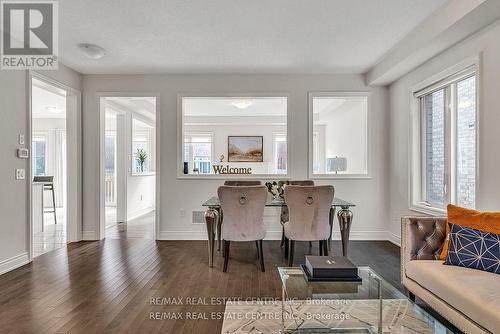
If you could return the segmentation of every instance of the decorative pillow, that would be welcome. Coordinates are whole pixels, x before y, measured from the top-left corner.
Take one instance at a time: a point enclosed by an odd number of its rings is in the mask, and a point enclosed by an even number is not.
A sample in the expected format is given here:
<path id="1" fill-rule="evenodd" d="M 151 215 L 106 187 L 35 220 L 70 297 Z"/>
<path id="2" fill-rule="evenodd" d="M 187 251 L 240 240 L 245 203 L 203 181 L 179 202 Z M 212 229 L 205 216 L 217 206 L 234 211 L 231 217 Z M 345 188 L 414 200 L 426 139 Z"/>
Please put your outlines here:
<path id="1" fill-rule="evenodd" d="M 455 224 L 451 224 L 449 239 L 449 250 L 444 264 L 464 267 L 486 271 L 498 274 L 500 274 L 500 235 L 462 226 Z"/>
<path id="2" fill-rule="evenodd" d="M 467 227 L 497 234 L 500 234 L 500 212 L 481 212 L 474 210 L 464 208 L 449 204 L 447 207 L 447 213 L 448 223 L 446 227 L 446 234 L 447 236 L 441 253 L 439 259 L 444 261 L 448 252 L 448 239 L 450 230 L 449 225 L 452 224 L 456 224 Z"/>

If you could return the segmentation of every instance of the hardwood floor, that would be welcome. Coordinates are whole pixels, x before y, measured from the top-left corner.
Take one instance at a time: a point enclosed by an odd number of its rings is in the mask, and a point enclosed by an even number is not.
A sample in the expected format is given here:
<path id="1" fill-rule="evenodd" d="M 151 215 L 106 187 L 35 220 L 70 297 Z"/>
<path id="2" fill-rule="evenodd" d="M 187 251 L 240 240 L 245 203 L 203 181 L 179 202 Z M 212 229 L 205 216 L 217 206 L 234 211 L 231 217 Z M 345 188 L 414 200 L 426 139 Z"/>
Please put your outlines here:
<path id="1" fill-rule="evenodd" d="M 133 238 L 138 238 L 155 239 L 155 211 L 151 212 L 138 218 L 132 220 L 126 223 L 122 223 L 114 224 L 106 228 L 106 238 L 110 239 Z"/>
<path id="2" fill-rule="evenodd" d="M 276 267 L 286 265 L 278 241 L 264 241 L 266 272 L 260 272 L 254 243 L 234 243 L 231 248 L 231 259 L 227 273 L 222 272 L 223 258 L 217 253 L 214 268 L 208 268 L 206 241 L 160 241 L 132 238 L 108 239 L 98 242 L 81 242 L 41 255 L 29 264 L 0 277 L 0 333 L 220 333 L 223 319 L 211 319 L 218 316 L 224 311 L 224 298 L 280 298 L 281 287 Z M 357 265 L 369 265 L 391 283 L 399 287 L 399 248 L 388 242 L 380 241 L 352 241 L 350 247 L 350 257 Z M 302 262 L 309 249 L 307 243 L 296 243 L 296 263 Z M 164 312 L 172 318 L 181 314 L 182 319 L 154 320 L 155 312 Z M 186 319 L 187 314 L 208 317 L 201 320 Z M 340 254 L 340 242 L 334 242 L 334 254 Z M 317 244 L 312 249 L 317 254 Z"/>

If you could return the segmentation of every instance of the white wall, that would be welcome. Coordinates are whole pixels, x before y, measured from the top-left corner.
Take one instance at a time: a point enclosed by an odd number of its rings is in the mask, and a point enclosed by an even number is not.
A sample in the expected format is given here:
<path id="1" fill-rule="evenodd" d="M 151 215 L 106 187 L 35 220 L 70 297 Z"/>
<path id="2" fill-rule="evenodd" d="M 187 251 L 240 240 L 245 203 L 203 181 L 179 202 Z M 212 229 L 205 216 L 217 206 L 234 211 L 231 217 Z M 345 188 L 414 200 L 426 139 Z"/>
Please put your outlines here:
<path id="1" fill-rule="evenodd" d="M 411 87 L 440 72 L 470 57 L 481 55 L 482 64 L 478 80 L 479 90 L 479 123 L 478 127 L 479 135 L 479 163 L 478 167 L 479 177 L 476 198 L 476 207 L 480 210 L 500 211 L 500 156 L 498 152 L 498 145 L 500 141 L 500 133 L 499 129 L 500 121 L 500 23 L 498 22 L 442 53 L 415 70 L 401 78 L 390 86 L 390 153 L 389 173 L 391 177 L 389 182 L 390 194 L 390 220 L 388 228 L 392 234 L 394 242 L 400 238 L 400 216 L 417 213 L 408 211 L 409 204 L 408 193 L 409 181 L 408 162 L 409 154 L 408 150 L 409 132 L 409 104 Z"/>
<path id="2" fill-rule="evenodd" d="M 2 136 L 0 143 L 0 175 L 2 175 L 2 187 L 0 187 L 0 211 L 2 215 L 0 222 L 0 273 L 24 263 L 28 260 L 28 254 L 29 238 L 28 234 L 29 214 L 28 192 L 29 178 L 22 180 L 15 180 L 15 168 L 22 168 L 28 170 L 29 160 L 16 158 L 16 149 L 21 146 L 18 143 L 18 135 L 23 134 L 28 137 L 28 77 L 26 71 L 0 71 L 0 132 Z M 40 73 L 76 89 L 81 89 L 81 75 L 61 64 L 58 71 L 44 71 Z M 22 147 L 28 147 L 29 144 Z"/>
<path id="3" fill-rule="evenodd" d="M 352 238 L 378 239 L 386 236 L 385 232 L 388 206 L 386 186 L 387 182 L 388 140 L 388 91 L 385 87 L 365 87 L 363 75 L 84 75 L 84 168 L 84 230 L 86 235 L 93 233 L 97 237 L 99 219 L 98 214 L 98 201 L 95 196 L 98 192 L 98 129 L 99 119 L 96 92 L 126 92 L 159 93 L 161 114 L 159 118 L 161 135 L 161 170 L 160 237 L 165 238 L 193 239 L 206 237 L 206 226 L 191 223 L 191 211 L 204 209 L 200 206 L 206 199 L 215 194 L 218 186 L 222 184 L 222 180 L 185 180 L 177 179 L 177 99 L 179 93 L 213 93 L 213 95 L 251 93 L 256 96 L 260 92 L 268 94 L 272 92 L 279 94 L 288 93 L 291 124 L 288 132 L 291 148 L 289 155 L 291 177 L 297 179 L 306 179 L 308 174 L 307 141 L 308 91 L 372 91 L 372 108 L 373 118 L 370 145 L 373 154 L 372 179 L 325 181 L 317 183 L 331 183 L 335 185 L 337 196 L 355 202 L 358 206 L 353 210 L 355 215 L 352 231 Z M 185 217 L 180 217 L 182 208 L 186 211 Z"/>

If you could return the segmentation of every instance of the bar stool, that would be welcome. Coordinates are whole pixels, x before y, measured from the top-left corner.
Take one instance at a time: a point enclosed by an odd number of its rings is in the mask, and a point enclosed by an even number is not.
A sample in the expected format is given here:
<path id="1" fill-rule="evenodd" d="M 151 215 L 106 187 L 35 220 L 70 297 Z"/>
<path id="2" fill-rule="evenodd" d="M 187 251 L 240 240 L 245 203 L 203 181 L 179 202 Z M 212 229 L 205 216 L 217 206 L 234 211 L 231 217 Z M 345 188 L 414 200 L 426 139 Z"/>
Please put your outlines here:
<path id="1" fill-rule="evenodd" d="M 43 191 L 51 191 L 52 193 L 53 210 L 45 211 L 45 210 L 42 212 L 47 213 L 53 213 L 54 215 L 54 221 L 57 225 L 56 210 L 55 195 L 54 184 L 53 182 L 54 176 L 34 176 L 33 181 L 33 182 L 38 183 L 43 183 Z"/>

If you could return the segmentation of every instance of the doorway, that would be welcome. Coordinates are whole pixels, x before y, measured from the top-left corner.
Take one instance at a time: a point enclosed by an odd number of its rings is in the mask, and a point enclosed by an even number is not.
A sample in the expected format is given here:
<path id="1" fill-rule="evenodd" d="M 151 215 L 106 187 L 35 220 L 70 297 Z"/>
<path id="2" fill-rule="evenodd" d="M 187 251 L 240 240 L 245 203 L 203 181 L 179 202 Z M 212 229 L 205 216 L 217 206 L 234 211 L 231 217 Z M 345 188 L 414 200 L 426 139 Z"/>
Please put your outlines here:
<path id="1" fill-rule="evenodd" d="M 50 251 L 65 247 L 68 242 L 79 241 L 81 237 L 81 198 L 78 190 L 81 185 L 80 178 L 81 173 L 80 164 L 80 124 L 79 120 L 80 112 L 80 92 L 51 80 L 35 73 L 30 73 L 29 79 L 30 89 L 30 131 L 28 139 L 31 144 L 30 165 L 30 206 L 31 210 L 30 221 L 30 258 L 32 259 Z"/>
<path id="2" fill-rule="evenodd" d="M 108 96 L 100 97 L 101 119 L 103 123 L 101 127 L 101 191 L 100 204 L 102 221 L 100 225 L 102 227 L 101 238 L 105 237 L 110 239 L 137 238 L 156 239 L 157 212 L 156 208 L 157 198 L 157 135 L 156 130 L 157 114 L 156 97 L 146 96 Z"/>

